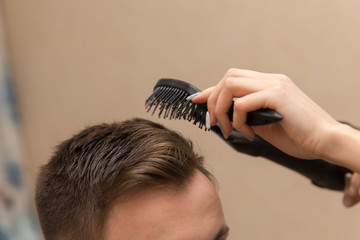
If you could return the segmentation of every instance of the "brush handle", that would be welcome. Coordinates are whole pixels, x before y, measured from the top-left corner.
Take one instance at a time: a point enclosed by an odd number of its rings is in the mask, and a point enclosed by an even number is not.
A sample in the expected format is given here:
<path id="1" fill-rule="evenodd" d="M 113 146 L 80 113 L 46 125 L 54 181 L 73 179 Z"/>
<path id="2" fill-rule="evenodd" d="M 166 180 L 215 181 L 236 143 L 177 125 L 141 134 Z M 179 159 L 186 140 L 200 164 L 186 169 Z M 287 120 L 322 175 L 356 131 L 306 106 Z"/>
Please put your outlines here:
<path id="1" fill-rule="evenodd" d="M 214 125 L 211 129 L 214 132 L 228 144 L 239 152 L 254 156 L 264 157 L 287 168 L 295 171 L 311 180 L 313 184 L 319 187 L 330 189 L 330 190 L 343 191 L 345 186 L 345 173 L 351 173 L 352 171 L 346 168 L 332 164 L 320 159 L 310 160 L 297 158 L 289 155 L 281 151 L 256 134 L 254 140 L 250 141 L 246 136 L 234 129 L 233 133 L 226 139 L 224 138 L 218 125 Z M 349 124 L 347 124 L 357 129 L 359 129 Z"/>
<path id="2" fill-rule="evenodd" d="M 278 113 L 273 110 L 269 109 L 260 109 L 260 110 L 249 112 L 247 113 L 247 117 L 246 124 L 250 126 L 264 125 L 276 122 L 282 120 L 282 116 Z M 230 121 L 233 121 L 233 108 L 234 102 L 229 110 L 228 114 Z"/>

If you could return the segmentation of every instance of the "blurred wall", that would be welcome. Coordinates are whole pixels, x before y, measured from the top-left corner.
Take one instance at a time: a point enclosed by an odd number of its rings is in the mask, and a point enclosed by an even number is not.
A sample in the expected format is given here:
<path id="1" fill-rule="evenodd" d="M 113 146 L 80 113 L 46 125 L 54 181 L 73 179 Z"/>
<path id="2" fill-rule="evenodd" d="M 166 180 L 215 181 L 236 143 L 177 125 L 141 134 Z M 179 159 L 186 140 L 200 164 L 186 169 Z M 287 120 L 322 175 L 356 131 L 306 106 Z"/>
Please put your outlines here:
<path id="1" fill-rule="evenodd" d="M 254 158 L 234 152 L 213 134 L 201 131 L 187 122 L 161 120 L 144 112 L 144 101 L 151 92 L 154 84 L 160 77 L 171 77 L 186 80 L 201 88 L 216 84 L 228 68 L 234 67 L 287 74 L 311 97 L 336 118 L 360 125 L 359 95 L 360 83 L 359 61 L 360 57 L 360 28 L 359 1 L 309 0 L 298 1 L 278 0 L 271 1 L 255 0 L 221 0 L 173 1 L 159 0 L 147 1 L 129 0 L 79 1 L 67 0 L 57 1 L 35 0 L 31 1 L 3 0 L 8 39 L 20 106 L 30 179 L 34 181 L 39 166 L 47 161 L 55 145 L 84 127 L 95 123 L 116 121 L 138 116 L 158 121 L 181 132 L 193 140 L 199 150 L 208 160 L 208 164 L 219 180 L 220 192 L 228 222 L 231 228 L 231 239 L 272 239 L 283 240 L 324 239 L 331 240 L 360 238 L 360 205 L 348 211 L 341 204 L 342 194 L 316 188 L 299 175 L 260 158 Z"/>

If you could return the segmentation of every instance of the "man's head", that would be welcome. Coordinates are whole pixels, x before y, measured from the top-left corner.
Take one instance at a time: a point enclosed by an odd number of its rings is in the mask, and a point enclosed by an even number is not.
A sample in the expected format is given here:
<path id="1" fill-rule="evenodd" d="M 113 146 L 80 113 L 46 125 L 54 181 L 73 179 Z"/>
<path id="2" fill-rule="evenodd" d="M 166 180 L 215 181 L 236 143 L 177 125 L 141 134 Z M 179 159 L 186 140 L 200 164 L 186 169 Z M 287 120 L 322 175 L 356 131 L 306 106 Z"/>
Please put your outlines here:
<path id="1" fill-rule="evenodd" d="M 86 129 L 59 145 L 48 164 L 43 166 L 39 175 L 36 191 L 36 203 L 40 221 L 46 240 L 57 239 L 101 239 L 108 240 L 139 239 L 176 240 L 189 239 L 206 240 L 225 239 L 226 227 L 219 199 L 213 184 L 213 179 L 211 175 L 203 166 L 203 158 L 194 153 L 191 142 L 186 140 L 176 132 L 169 130 L 158 124 L 142 119 L 135 119 L 118 123 L 97 125 Z"/>

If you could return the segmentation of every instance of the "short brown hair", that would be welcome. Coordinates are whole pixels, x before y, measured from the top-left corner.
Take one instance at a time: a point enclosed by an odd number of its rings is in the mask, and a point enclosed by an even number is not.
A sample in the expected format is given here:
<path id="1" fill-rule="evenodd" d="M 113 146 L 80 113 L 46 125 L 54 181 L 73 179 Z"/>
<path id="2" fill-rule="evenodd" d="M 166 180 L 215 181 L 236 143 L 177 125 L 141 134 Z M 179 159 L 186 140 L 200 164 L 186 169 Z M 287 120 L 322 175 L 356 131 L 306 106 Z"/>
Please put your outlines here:
<path id="1" fill-rule="evenodd" d="M 115 202 L 125 195 L 148 187 L 167 186 L 184 187 L 194 175 L 196 169 L 200 170 L 214 183 L 213 177 L 204 167 L 202 157 L 194 153 L 192 143 L 184 138 L 179 134 L 151 121 L 137 118 L 118 123 L 96 125 L 85 129 L 59 145 L 48 163 L 41 168 L 36 188 L 36 204 L 40 222 L 46 240 L 59 239 L 78 239 L 97 240 L 103 238 L 104 225 L 109 211 Z"/>

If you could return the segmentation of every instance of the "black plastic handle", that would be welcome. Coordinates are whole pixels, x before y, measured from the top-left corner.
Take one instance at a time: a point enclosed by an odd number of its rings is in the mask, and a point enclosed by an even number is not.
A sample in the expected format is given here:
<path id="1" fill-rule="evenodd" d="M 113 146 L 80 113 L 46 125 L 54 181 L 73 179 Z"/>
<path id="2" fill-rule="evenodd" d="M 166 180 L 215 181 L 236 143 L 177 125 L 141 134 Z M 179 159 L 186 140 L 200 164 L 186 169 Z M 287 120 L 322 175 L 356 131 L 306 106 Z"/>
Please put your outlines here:
<path id="1" fill-rule="evenodd" d="M 247 125 L 251 126 L 264 125 L 273 123 L 282 120 L 282 116 L 278 113 L 273 110 L 269 109 L 260 109 L 255 111 L 249 112 L 247 113 L 247 117 L 246 121 Z M 232 106 L 229 111 L 228 113 L 230 121 L 234 120 L 233 119 L 233 106 Z"/>
<path id="2" fill-rule="evenodd" d="M 332 164 L 320 159 L 310 160 L 293 157 L 281 151 L 256 134 L 253 141 L 249 140 L 246 136 L 234 129 L 233 133 L 226 139 L 224 138 L 218 125 L 215 125 L 210 129 L 237 151 L 254 156 L 259 156 L 264 157 L 287 168 L 291 169 L 310 179 L 313 184 L 319 187 L 340 191 L 343 191 L 345 186 L 345 174 L 353 171 L 346 168 Z M 347 124 L 355 128 L 357 128 L 349 124 Z"/>

